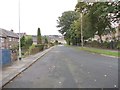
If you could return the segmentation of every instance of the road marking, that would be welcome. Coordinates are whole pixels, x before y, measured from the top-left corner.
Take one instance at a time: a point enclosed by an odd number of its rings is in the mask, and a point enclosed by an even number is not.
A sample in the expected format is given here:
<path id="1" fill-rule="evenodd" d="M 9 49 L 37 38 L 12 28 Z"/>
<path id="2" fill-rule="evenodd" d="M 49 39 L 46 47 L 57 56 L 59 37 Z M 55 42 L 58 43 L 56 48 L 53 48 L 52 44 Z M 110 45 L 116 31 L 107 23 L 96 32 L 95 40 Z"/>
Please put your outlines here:
<path id="1" fill-rule="evenodd" d="M 107 75 L 103 75 L 106 77 L 107 77 Z"/>
<path id="2" fill-rule="evenodd" d="M 114 87 L 117 87 L 117 85 L 114 85 Z"/>
<path id="3" fill-rule="evenodd" d="M 89 71 L 88 74 L 90 73 Z"/>
<path id="4" fill-rule="evenodd" d="M 96 82 L 96 78 L 94 81 Z"/>
<path id="5" fill-rule="evenodd" d="M 59 82 L 60 85 L 62 82 Z"/>

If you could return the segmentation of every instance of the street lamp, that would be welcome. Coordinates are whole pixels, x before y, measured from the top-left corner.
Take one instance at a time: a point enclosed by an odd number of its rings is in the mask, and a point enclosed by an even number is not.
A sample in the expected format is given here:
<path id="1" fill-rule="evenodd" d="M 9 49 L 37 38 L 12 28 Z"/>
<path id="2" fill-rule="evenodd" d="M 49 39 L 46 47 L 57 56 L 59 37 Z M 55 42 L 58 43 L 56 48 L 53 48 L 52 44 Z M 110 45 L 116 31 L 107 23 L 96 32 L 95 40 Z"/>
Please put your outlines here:
<path id="1" fill-rule="evenodd" d="M 82 13 L 80 13 L 81 19 L 81 45 L 83 48 L 83 42 L 84 44 L 83 39 L 83 32 L 82 28 L 83 30 L 82 23 Z"/>
<path id="2" fill-rule="evenodd" d="M 83 10 L 80 14 L 81 19 L 80 23 L 81 21 L 81 44 L 82 48 L 84 44 L 83 37 L 83 31 L 82 18 L 83 15 L 82 12 L 83 14 Z M 78 4 L 80 2 L 83 2 L 83 0 L 78 0 Z"/>
<path id="3" fill-rule="evenodd" d="M 19 16 L 18 14 L 19 18 L 19 60 L 21 60 L 21 47 L 20 34 L 20 0 L 19 0 L 18 5 L 19 11 L 18 9 L 19 12 Z"/>

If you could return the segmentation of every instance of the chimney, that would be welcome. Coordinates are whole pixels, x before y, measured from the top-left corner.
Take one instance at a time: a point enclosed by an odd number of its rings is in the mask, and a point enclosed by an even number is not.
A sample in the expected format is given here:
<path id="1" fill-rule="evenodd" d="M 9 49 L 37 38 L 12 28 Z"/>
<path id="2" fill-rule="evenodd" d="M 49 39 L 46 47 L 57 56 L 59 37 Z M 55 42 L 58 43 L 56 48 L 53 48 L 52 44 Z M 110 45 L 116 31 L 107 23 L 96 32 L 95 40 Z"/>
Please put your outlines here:
<path id="1" fill-rule="evenodd" d="M 14 30 L 11 30 L 11 32 L 14 32 Z"/>

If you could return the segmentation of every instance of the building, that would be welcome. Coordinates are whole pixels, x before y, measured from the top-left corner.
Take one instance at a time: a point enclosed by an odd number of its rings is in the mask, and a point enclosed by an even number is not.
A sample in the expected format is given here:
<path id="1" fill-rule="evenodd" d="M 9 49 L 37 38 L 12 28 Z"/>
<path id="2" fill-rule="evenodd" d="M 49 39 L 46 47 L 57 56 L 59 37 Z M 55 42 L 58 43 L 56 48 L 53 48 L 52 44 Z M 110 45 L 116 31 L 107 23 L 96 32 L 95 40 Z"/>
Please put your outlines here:
<path id="1" fill-rule="evenodd" d="M 54 40 L 56 40 L 61 43 L 64 44 L 66 44 L 66 41 L 64 40 L 64 36 L 58 35 L 47 35 L 49 41 L 53 43 L 56 41 Z"/>
<path id="2" fill-rule="evenodd" d="M 115 32 L 116 33 L 112 32 L 106 35 L 103 35 L 102 38 L 103 41 L 107 41 L 105 40 L 109 41 L 113 40 L 114 37 L 116 40 L 120 40 L 120 25 L 115 28 Z M 100 40 L 99 36 L 97 35 L 96 34 L 94 38 L 92 38 L 92 42 L 94 40 Z"/>
<path id="3" fill-rule="evenodd" d="M 65 41 L 63 36 L 59 35 L 45 35 L 43 36 L 42 37 L 42 43 L 44 43 L 44 37 L 46 36 L 48 40 L 48 42 L 50 42 L 54 43 L 56 39 L 59 43 L 60 42 L 64 44 L 67 42 Z M 33 44 L 35 44 L 36 46 L 37 42 L 37 35 L 32 35 Z"/>
<path id="4" fill-rule="evenodd" d="M 27 35 L 25 32 L 24 33 L 20 33 L 20 38 L 22 38 L 22 37 Z M 19 33 L 16 34 L 19 36 Z"/>
<path id="5" fill-rule="evenodd" d="M 36 35 L 32 35 L 33 44 L 36 45 L 37 43 L 37 36 Z"/>
<path id="6" fill-rule="evenodd" d="M 17 34 L 13 32 L 13 30 L 10 31 L 0 28 L 0 49 L 9 49 L 13 48 L 18 45 L 19 38 Z"/>

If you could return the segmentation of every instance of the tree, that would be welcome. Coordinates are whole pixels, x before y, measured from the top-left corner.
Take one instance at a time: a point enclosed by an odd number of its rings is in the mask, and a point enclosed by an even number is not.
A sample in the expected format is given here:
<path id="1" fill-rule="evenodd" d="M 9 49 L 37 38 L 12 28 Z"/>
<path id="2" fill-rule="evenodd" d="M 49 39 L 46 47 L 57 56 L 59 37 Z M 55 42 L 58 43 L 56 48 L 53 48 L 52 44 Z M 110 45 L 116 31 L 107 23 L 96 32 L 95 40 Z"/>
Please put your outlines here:
<path id="1" fill-rule="evenodd" d="M 25 41 L 26 39 L 25 44 L 25 46 L 29 48 L 29 45 L 30 47 L 33 43 L 32 37 L 30 36 L 26 36 Z"/>
<path id="2" fill-rule="evenodd" d="M 111 26 L 111 19 L 109 18 L 109 14 L 111 10 L 110 11 L 111 5 L 110 6 L 108 2 L 101 2 L 91 3 L 79 2 L 76 6 L 76 10 L 79 9 L 79 12 L 82 12 L 84 16 L 83 20 L 83 24 L 82 22 L 84 28 L 82 29 L 84 30 L 83 35 L 85 39 L 85 37 L 87 38 L 94 37 L 94 35 L 98 35 L 100 38 L 101 43 L 102 41 L 102 35 L 103 35 L 112 31 L 113 30 Z"/>
<path id="3" fill-rule="evenodd" d="M 47 44 L 48 44 L 48 40 L 46 36 L 45 35 L 45 39 L 44 43 Z"/>
<path id="4" fill-rule="evenodd" d="M 38 28 L 37 35 L 37 44 L 42 44 L 42 40 L 40 28 Z"/>
<path id="5" fill-rule="evenodd" d="M 21 47 L 24 47 L 26 42 L 25 40 L 25 36 L 24 36 L 20 39 L 21 45 Z"/>
<path id="6" fill-rule="evenodd" d="M 55 42 L 56 46 L 58 44 L 58 40 L 55 40 L 54 44 Z"/>
<path id="7" fill-rule="evenodd" d="M 70 30 L 70 25 L 75 21 L 73 20 L 77 20 L 79 17 L 79 13 L 78 13 L 74 11 L 65 11 L 67 12 L 63 12 L 61 17 L 58 18 L 57 23 L 58 23 L 57 27 L 61 29 L 59 31 L 63 36 L 64 34 L 64 37 L 68 44 L 70 44 L 70 35 L 71 37 Z"/>

